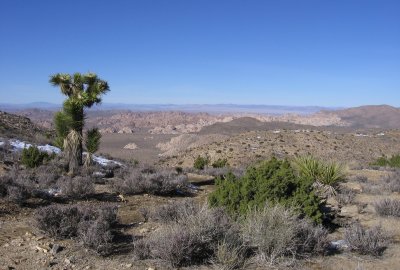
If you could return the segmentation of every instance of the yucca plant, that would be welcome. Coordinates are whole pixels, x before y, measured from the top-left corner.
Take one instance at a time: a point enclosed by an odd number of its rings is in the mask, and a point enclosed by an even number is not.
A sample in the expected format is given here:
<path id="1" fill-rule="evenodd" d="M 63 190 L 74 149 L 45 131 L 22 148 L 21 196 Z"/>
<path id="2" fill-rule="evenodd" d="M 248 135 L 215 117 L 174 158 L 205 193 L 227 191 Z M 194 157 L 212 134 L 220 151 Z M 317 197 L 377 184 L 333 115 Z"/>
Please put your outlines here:
<path id="1" fill-rule="evenodd" d="M 323 164 L 320 178 L 319 180 L 322 184 L 327 185 L 334 187 L 341 181 L 343 181 L 345 177 L 345 171 L 343 165 L 335 162 L 331 162 Z"/>
<path id="2" fill-rule="evenodd" d="M 313 179 L 319 179 L 321 175 L 322 167 L 322 163 L 318 160 L 312 156 L 308 155 L 309 156 L 301 156 L 295 159 L 294 164 L 294 166 L 301 175 L 308 178 Z"/>
<path id="3" fill-rule="evenodd" d="M 314 181 L 313 187 L 317 190 L 322 194 L 336 195 L 336 188 L 339 182 L 345 180 L 345 171 L 343 165 L 335 162 L 325 162 L 321 160 L 315 158 L 311 156 L 303 156 L 295 159 L 294 164 L 300 176 L 306 177 Z"/>

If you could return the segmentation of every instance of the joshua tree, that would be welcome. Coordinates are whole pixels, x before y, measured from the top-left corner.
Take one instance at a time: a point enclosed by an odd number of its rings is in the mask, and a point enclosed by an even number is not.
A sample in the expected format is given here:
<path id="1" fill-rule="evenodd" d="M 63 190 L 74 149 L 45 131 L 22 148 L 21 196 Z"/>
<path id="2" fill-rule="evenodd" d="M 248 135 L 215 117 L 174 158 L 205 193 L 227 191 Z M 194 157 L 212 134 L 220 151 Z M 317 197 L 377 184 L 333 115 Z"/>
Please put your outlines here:
<path id="1" fill-rule="evenodd" d="M 75 167 L 82 165 L 82 155 L 83 149 L 82 144 L 84 121 L 85 116 L 84 109 L 92 107 L 93 105 L 101 102 L 101 96 L 110 90 L 107 82 L 98 78 L 96 74 L 92 73 L 83 74 L 75 73 L 73 75 L 58 73 L 50 77 L 50 83 L 54 86 L 59 86 L 63 95 L 68 96 L 63 105 L 63 110 L 59 112 L 55 115 L 55 123 L 57 134 L 56 144 L 63 147 L 68 157 L 70 173 L 74 173 Z"/>

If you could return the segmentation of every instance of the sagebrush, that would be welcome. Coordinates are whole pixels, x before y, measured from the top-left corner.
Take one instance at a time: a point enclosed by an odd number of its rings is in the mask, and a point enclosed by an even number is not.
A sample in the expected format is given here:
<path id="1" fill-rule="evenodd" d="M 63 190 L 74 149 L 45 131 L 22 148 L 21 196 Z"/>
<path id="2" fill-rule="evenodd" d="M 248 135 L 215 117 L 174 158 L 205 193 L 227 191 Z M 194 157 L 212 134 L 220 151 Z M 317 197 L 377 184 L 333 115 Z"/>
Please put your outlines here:
<path id="1" fill-rule="evenodd" d="M 359 223 L 354 223 L 345 230 L 345 239 L 348 244 L 350 250 L 357 253 L 364 255 L 370 255 L 377 256 L 381 255 L 387 247 L 390 242 L 389 234 L 383 230 L 381 226 L 378 226 L 367 229 L 363 228 Z"/>
<path id="2" fill-rule="evenodd" d="M 75 205 L 74 206 L 70 205 L 63 206 L 59 205 L 51 205 L 49 206 L 38 209 L 35 214 L 35 219 L 37 228 L 49 236 L 60 239 L 66 239 L 73 238 L 81 240 L 84 246 L 86 246 L 101 254 L 108 254 L 111 249 L 113 239 L 111 230 L 117 219 L 117 210 L 115 207 L 105 206 L 98 208 Z"/>
<path id="3" fill-rule="evenodd" d="M 384 199 L 380 201 L 374 203 L 375 212 L 381 216 L 387 216 L 400 217 L 400 200 L 390 199 Z"/>

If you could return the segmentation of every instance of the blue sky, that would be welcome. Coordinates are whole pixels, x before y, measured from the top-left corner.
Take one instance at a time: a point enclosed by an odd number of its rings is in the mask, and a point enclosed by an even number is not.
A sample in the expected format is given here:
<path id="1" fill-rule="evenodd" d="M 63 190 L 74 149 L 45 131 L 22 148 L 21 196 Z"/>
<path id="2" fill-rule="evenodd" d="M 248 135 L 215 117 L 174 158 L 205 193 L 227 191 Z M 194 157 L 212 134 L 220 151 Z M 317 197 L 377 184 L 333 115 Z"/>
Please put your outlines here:
<path id="1" fill-rule="evenodd" d="M 181 0 L 47 1 L 0 0 L 0 103 L 20 103 L 43 101 L 59 103 L 63 98 L 58 89 L 52 87 L 48 82 L 49 75 L 58 72 L 95 72 L 110 83 L 111 91 L 104 98 L 104 102 L 153 104 L 222 103 L 288 105 L 351 106 L 367 104 L 388 104 L 400 107 L 400 1 L 380 0 L 241 0 Z"/>

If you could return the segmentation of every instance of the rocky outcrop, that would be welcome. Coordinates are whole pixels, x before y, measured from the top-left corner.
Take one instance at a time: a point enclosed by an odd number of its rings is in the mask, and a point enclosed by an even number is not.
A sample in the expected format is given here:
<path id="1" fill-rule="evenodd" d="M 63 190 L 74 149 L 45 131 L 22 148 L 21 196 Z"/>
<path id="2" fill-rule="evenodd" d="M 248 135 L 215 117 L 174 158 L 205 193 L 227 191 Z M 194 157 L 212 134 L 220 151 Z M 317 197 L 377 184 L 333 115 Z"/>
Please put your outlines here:
<path id="1" fill-rule="evenodd" d="M 130 143 L 126 145 L 122 148 L 124 149 L 133 150 L 137 149 L 137 145 L 134 143 Z"/>
<path id="2" fill-rule="evenodd" d="M 38 140 L 46 140 L 46 137 L 53 135 L 47 129 L 43 128 L 32 122 L 29 118 L 13 114 L 0 111 L 0 137 L 13 138 L 17 138 L 26 139 L 35 142 Z"/>
<path id="3" fill-rule="evenodd" d="M 124 127 L 121 129 L 116 133 L 123 134 L 131 134 L 135 132 L 131 129 L 132 128 L 127 127 Z"/>

